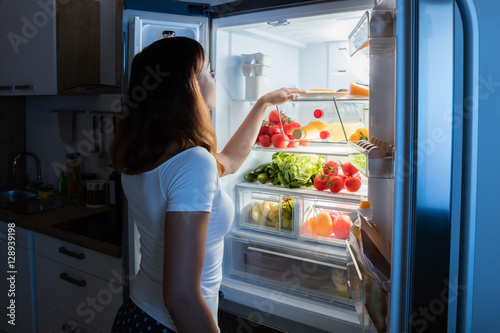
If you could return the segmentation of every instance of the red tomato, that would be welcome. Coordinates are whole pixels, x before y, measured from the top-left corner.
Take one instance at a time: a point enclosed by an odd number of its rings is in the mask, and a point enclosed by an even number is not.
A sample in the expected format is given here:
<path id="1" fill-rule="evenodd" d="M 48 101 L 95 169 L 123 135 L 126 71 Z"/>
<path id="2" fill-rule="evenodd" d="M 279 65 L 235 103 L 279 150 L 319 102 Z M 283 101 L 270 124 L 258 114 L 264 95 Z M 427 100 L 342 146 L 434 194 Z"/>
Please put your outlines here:
<path id="1" fill-rule="evenodd" d="M 345 162 L 347 163 L 342 164 L 342 172 L 347 176 L 354 176 L 357 172 L 358 174 L 358 169 L 351 164 L 350 162 Z"/>
<path id="2" fill-rule="evenodd" d="M 340 176 L 344 182 L 344 189 L 345 187 L 345 181 L 347 177 L 346 175 L 342 174 L 338 174 L 339 178 Z"/>
<path id="3" fill-rule="evenodd" d="M 299 142 L 295 142 L 291 140 L 295 140 L 293 136 L 294 135 L 288 135 L 288 139 L 290 140 L 287 147 L 290 148 L 295 148 L 299 146 Z"/>
<path id="4" fill-rule="evenodd" d="M 328 179 L 327 180 L 327 175 L 323 174 L 320 174 L 316 176 L 314 180 L 314 187 L 318 190 L 322 191 L 326 190 L 327 187 L 326 186 Z"/>
<path id="5" fill-rule="evenodd" d="M 268 127 L 268 133 L 271 137 L 276 134 L 280 134 L 281 132 L 281 128 L 279 124 L 280 123 L 273 125 L 272 125 Z"/>
<path id="6" fill-rule="evenodd" d="M 299 128 L 300 126 L 300 124 L 296 122 L 292 121 L 293 122 L 284 122 L 283 124 L 283 128 L 284 132 L 288 135 L 292 135 L 294 129 Z"/>
<path id="7" fill-rule="evenodd" d="M 270 110 L 269 117 L 269 122 L 277 124 L 280 123 L 280 119 L 283 119 L 283 115 L 278 113 L 279 112 L 275 109 L 271 111 Z"/>
<path id="8" fill-rule="evenodd" d="M 338 239 L 347 239 L 349 236 L 349 231 L 352 224 L 351 218 L 347 215 L 339 215 L 339 216 L 335 218 L 332 229 Z"/>
<path id="9" fill-rule="evenodd" d="M 271 138 L 270 136 L 266 134 L 261 134 L 263 135 L 259 135 L 258 140 L 258 141 L 262 147 L 270 147 L 271 145 Z"/>
<path id="10" fill-rule="evenodd" d="M 344 183 L 341 177 L 333 175 L 330 175 L 328 181 L 327 186 L 330 191 L 334 193 L 337 193 L 344 188 Z"/>
<path id="11" fill-rule="evenodd" d="M 351 176 L 346 178 L 344 183 L 345 187 L 346 190 L 350 192 L 356 192 L 360 189 L 361 185 L 361 181 L 360 178 L 355 177 Z"/>
<path id="12" fill-rule="evenodd" d="M 259 131 L 259 134 L 257 135 L 268 134 L 268 127 L 270 126 L 262 126 Z"/>
<path id="13" fill-rule="evenodd" d="M 338 163 L 334 161 L 328 161 L 324 166 L 323 170 L 325 175 L 326 174 L 329 175 L 329 174 L 338 175 Z"/>
<path id="14" fill-rule="evenodd" d="M 276 134 L 271 137 L 271 141 L 273 146 L 277 148 L 283 148 L 287 147 L 288 143 L 284 138 L 282 134 L 280 133 L 281 134 Z"/>

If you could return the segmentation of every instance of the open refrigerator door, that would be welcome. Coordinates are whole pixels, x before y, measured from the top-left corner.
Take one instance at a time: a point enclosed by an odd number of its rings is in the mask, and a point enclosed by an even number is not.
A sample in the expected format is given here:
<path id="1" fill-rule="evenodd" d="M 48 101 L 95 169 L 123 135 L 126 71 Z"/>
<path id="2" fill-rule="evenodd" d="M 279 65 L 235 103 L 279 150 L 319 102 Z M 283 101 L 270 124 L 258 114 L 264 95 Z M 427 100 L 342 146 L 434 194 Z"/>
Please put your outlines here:
<path id="1" fill-rule="evenodd" d="M 379 229 L 386 242 L 390 238 L 392 222 L 393 150 L 394 134 L 393 121 L 394 100 L 394 76 L 383 76 L 388 88 L 374 93 L 378 99 L 392 99 L 386 109 L 373 104 L 372 87 L 379 87 L 382 74 L 377 71 L 377 78 L 372 77 L 372 57 L 379 58 L 386 68 L 395 62 L 393 27 L 394 10 L 377 16 L 384 35 L 375 37 L 369 33 L 364 37 L 368 43 L 356 46 L 356 52 L 350 52 L 349 34 L 367 28 L 365 24 L 373 8 L 373 1 L 354 1 L 346 3 L 337 2 L 223 17 L 213 20 L 211 59 L 217 74 L 217 107 L 213 115 L 220 150 L 234 133 L 258 98 L 265 93 L 285 86 L 298 87 L 308 91 L 295 101 L 268 108 L 256 143 L 246 161 L 236 174 L 220 178 L 227 193 L 232 194 L 236 209 L 235 222 L 226 240 L 220 307 L 229 309 L 240 303 L 250 309 L 246 317 L 269 322 L 271 316 L 284 318 L 306 325 L 311 332 L 334 331 L 344 332 L 377 331 L 369 316 L 359 317 L 356 306 L 364 295 L 350 289 L 360 284 L 359 275 L 349 274 L 353 259 L 346 242 L 350 227 L 357 218 L 360 201 L 381 191 L 385 192 L 374 209 L 375 218 L 384 219 Z M 323 175 L 325 189 L 318 190 L 314 185 L 317 175 Z M 381 126 L 375 120 L 387 117 L 389 123 Z M 341 188 L 330 189 L 339 178 L 342 183 Z M 370 134 L 374 124 L 380 127 L 373 130 L 377 137 Z M 345 188 L 344 177 L 350 185 Z M 341 169 L 349 165 L 357 167 Z"/>

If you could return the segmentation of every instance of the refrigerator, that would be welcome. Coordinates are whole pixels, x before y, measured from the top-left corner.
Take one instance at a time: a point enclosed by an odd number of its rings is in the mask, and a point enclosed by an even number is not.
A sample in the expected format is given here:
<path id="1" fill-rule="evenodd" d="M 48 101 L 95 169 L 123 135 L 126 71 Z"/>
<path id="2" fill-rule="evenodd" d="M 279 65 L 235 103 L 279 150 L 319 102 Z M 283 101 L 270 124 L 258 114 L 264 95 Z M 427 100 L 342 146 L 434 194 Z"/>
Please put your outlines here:
<path id="1" fill-rule="evenodd" d="M 283 149 L 256 145 L 238 172 L 220 179 L 236 208 L 233 226 L 225 240 L 224 276 L 220 290 L 220 307 L 249 320 L 239 322 L 238 331 L 251 333 L 259 323 L 290 332 L 350 332 L 373 331 L 404 332 L 490 332 L 500 321 L 494 310 L 499 291 L 494 282 L 500 277 L 497 236 L 500 226 L 495 222 L 494 207 L 499 194 L 500 179 L 492 168 L 500 158 L 494 145 L 499 114 L 494 111 L 499 102 L 500 72 L 495 60 L 500 30 L 496 18 L 500 3 L 476 0 L 405 1 L 398 0 L 302 1 L 234 1 L 216 5 L 177 1 L 130 1 L 123 2 L 124 88 L 132 56 L 155 40 L 172 34 L 194 38 L 204 46 L 216 75 L 217 107 L 211 111 L 220 151 L 256 101 L 255 90 L 249 92 L 250 77 L 264 69 L 262 83 L 267 92 L 287 85 L 306 89 L 309 93 L 295 101 L 266 109 L 266 118 L 274 108 L 283 112 L 302 125 L 314 120 L 313 111 L 319 109 L 329 112 L 342 125 L 341 140 L 317 140 L 307 145 Z M 349 244 L 344 239 L 312 235 L 305 229 L 311 214 L 333 209 L 355 220 L 359 202 L 368 198 L 383 243 L 390 249 L 390 275 L 375 283 L 383 289 L 384 309 L 382 323 L 373 324 L 376 316 L 367 310 L 370 294 Z M 245 175 L 260 165 L 273 161 L 273 154 L 280 152 L 323 157 L 325 161 L 355 162 L 363 173 L 360 191 L 332 193 L 311 188 L 292 188 L 246 180 Z M 349 142 L 349 109 L 356 113 L 353 123 L 368 129 L 370 138 L 376 138 L 394 146 L 392 154 L 380 160 L 370 159 L 367 150 Z M 133 278 L 139 263 L 137 230 L 126 214 L 127 232 L 125 262 L 129 278 Z M 270 224 L 253 219 L 253 209 L 269 202 L 278 207 L 278 223 Z M 369 97 L 347 98 L 331 93 L 350 88 L 350 83 L 369 88 Z M 267 60 L 256 64 L 256 56 Z"/>

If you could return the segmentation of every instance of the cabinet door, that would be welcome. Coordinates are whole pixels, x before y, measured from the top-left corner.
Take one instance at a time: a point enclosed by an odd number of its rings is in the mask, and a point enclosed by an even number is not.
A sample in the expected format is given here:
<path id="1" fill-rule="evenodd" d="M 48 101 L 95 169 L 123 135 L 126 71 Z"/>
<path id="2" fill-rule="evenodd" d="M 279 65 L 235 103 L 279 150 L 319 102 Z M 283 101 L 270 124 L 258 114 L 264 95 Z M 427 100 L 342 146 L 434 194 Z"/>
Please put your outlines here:
<path id="1" fill-rule="evenodd" d="M 57 94 L 56 71 L 56 27 L 55 22 L 56 0 L 50 0 L 48 1 L 15 1 L 13 30 L 21 39 L 15 52 L 15 63 L 16 79 L 15 90 L 17 95 L 34 95 Z"/>
<path id="2" fill-rule="evenodd" d="M 2 32 L 2 36 L 0 39 L 0 62 L 0 96 L 5 95 L 13 95 L 14 91 L 13 89 L 15 82 L 15 56 L 13 47 L 10 41 L 13 37 L 13 17 L 12 13 L 14 0 L 7 0 L 3 1 L 0 1 L 0 32 Z"/>
<path id="3" fill-rule="evenodd" d="M 93 329 L 50 308 L 44 305 L 45 304 L 38 303 L 38 332 L 68 332 L 91 333 L 99 333 L 98 331 Z"/>

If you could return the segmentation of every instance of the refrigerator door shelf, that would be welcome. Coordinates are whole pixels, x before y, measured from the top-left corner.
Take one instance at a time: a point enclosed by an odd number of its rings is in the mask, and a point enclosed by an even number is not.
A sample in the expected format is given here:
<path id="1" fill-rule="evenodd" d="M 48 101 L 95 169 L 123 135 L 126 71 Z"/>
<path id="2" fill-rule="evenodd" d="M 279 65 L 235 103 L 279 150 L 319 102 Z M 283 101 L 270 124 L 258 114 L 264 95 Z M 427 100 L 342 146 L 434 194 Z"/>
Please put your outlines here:
<path id="1" fill-rule="evenodd" d="M 349 36 L 349 54 L 352 56 L 359 51 L 369 46 L 373 55 L 373 47 L 375 47 L 376 53 L 382 55 L 394 53 L 395 46 L 394 31 L 394 19 L 395 15 L 393 10 L 372 10 L 370 14 L 367 10 Z"/>
<path id="2" fill-rule="evenodd" d="M 349 289 L 359 320 L 364 332 L 368 332 L 387 331 L 389 326 L 388 305 L 389 294 L 391 286 L 390 281 L 381 281 L 368 277 L 365 272 L 359 265 L 348 240 L 346 244 L 348 259 L 347 265 L 348 283 Z"/>
<path id="3" fill-rule="evenodd" d="M 285 244 L 260 237 L 244 237 L 232 235 L 227 238 L 226 249 L 226 275 L 248 281 L 260 285 L 276 288 L 286 293 L 317 299 L 327 304 L 338 303 L 347 305 L 352 303 L 348 296 L 347 283 L 347 269 L 345 257 L 340 257 L 328 247 L 320 248 L 316 247 L 312 250 L 308 247 L 295 244 Z M 333 276 L 341 283 L 334 284 Z"/>
<path id="4" fill-rule="evenodd" d="M 350 142 L 349 143 L 350 146 L 354 147 L 355 152 L 349 154 L 349 162 L 355 166 L 362 174 L 369 178 L 379 178 L 388 179 L 393 178 L 393 173 L 394 153 L 394 149 L 389 152 L 390 155 L 384 157 L 370 158 L 370 152 L 354 143 Z M 386 154 L 388 152 L 383 152 Z"/>

